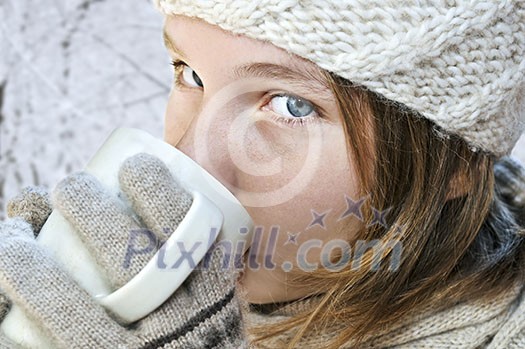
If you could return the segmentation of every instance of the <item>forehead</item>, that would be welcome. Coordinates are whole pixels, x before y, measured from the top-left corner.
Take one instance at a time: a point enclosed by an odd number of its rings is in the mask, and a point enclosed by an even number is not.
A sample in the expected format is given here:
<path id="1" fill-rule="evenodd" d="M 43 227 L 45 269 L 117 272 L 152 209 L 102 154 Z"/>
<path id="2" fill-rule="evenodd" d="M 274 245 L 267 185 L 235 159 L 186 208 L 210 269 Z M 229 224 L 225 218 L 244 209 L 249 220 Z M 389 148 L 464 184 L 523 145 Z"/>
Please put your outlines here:
<path id="1" fill-rule="evenodd" d="M 236 66 L 248 63 L 269 63 L 283 66 L 302 73 L 307 77 L 315 81 L 324 83 L 326 79 L 321 69 L 312 62 L 290 53 L 270 43 L 227 32 L 219 27 L 208 23 L 200 19 L 177 15 L 178 16 L 167 16 L 165 24 L 164 33 L 167 46 L 173 48 L 180 57 L 188 61 L 205 59 L 207 63 L 214 62 L 218 65 Z"/>
<path id="2" fill-rule="evenodd" d="M 248 58 L 260 57 L 281 59 L 285 61 L 292 58 L 290 54 L 283 50 L 269 43 L 264 42 L 228 32 L 215 25 L 212 25 L 200 19 L 177 15 L 178 16 L 168 16 L 165 23 L 165 31 L 168 35 L 169 39 L 186 50 L 192 50 L 200 48 L 204 51 L 214 50 L 225 54 L 229 52 L 231 57 L 240 56 Z"/>

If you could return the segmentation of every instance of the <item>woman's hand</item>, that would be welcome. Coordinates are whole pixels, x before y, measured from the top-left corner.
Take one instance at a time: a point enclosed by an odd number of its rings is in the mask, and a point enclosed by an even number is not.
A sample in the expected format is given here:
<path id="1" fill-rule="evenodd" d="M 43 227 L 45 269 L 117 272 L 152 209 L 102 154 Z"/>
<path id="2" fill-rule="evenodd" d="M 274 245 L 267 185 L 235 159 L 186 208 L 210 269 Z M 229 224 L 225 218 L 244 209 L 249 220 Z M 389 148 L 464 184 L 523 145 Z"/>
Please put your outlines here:
<path id="1" fill-rule="evenodd" d="M 206 268 L 197 268 L 182 285 L 166 302 L 147 317 L 129 326 L 122 326 L 82 289 L 70 277 L 60 266 L 28 233 L 31 229 L 19 229 L 3 222 L 0 229 L 0 287 L 9 299 L 16 304 L 39 325 L 58 348 L 203 348 L 238 347 L 242 342 L 239 311 L 234 294 L 233 272 L 221 268 L 223 257 L 220 249 L 215 249 L 211 255 Z M 164 164 L 152 155 L 140 154 L 125 161 L 119 172 L 120 187 L 137 215 L 130 216 L 120 201 L 110 195 L 95 178 L 85 173 L 73 174 L 60 183 L 53 194 L 53 205 L 72 225 L 115 289 L 124 285 L 153 257 L 160 245 L 141 254 L 135 253 L 130 256 L 130 235 L 133 231 L 148 230 L 157 241 L 165 241 L 181 221 L 191 205 L 192 198 L 179 187 Z"/>
<path id="2" fill-rule="evenodd" d="M 13 218 L 17 217 L 23 219 L 32 226 L 35 236 L 37 236 L 45 222 L 48 218 L 52 211 L 51 201 L 48 193 L 45 188 L 36 186 L 31 186 L 23 189 L 20 194 L 9 201 L 7 207 L 7 214 L 9 218 Z"/>

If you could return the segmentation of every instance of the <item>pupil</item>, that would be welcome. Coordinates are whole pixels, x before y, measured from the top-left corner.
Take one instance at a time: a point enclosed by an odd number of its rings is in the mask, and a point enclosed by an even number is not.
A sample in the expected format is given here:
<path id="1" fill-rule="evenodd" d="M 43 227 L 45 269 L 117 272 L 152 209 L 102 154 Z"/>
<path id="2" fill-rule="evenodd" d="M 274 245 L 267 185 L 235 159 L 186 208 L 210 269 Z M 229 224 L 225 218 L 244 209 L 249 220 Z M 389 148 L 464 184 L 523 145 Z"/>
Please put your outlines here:
<path id="1" fill-rule="evenodd" d="M 194 70 L 192 74 L 192 75 L 194 79 L 198 86 L 203 87 L 202 81 L 201 80 L 197 74 L 196 74 Z"/>
<path id="2" fill-rule="evenodd" d="M 313 108 L 312 104 L 306 101 L 299 98 L 290 97 L 287 102 L 287 108 L 288 110 L 293 116 L 298 117 L 302 117 L 306 116 L 312 112 Z"/>

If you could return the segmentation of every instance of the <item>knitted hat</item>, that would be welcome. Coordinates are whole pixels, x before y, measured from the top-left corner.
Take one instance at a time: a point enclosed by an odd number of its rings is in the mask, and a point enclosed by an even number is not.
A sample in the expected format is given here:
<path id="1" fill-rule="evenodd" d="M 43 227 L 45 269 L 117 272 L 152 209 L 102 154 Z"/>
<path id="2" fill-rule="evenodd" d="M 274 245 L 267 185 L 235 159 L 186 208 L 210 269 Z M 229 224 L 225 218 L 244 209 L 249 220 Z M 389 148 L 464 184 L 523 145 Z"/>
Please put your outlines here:
<path id="1" fill-rule="evenodd" d="M 231 32 L 266 41 L 313 62 L 323 68 L 394 101 L 399 102 L 418 112 L 448 132 L 462 137 L 476 150 L 480 149 L 501 156 L 510 151 L 525 128 L 525 0 L 264 0 L 239 0 L 221 1 L 199 0 L 153 0 L 165 14 L 179 14 L 202 19 Z"/>

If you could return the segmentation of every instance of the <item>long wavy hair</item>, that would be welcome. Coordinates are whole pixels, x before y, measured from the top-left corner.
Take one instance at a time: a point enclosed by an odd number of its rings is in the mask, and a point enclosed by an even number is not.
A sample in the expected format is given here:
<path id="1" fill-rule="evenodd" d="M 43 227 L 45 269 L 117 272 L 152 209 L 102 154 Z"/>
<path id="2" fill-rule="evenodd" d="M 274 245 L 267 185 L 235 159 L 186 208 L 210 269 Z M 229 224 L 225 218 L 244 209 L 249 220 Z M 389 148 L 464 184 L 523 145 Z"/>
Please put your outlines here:
<path id="1" fill-rule="evenodd" d="M 524 280 L 524 232 L 518 215 L 525 211 L 516 205 L 509 196 L 500 194 L 494 172 L 495 158 L 490 154 L 474 150 L 460 137 L 443 132 L 435 124 L 403 106 L 330 73 L 325 73 L 335 95 L 345 125 L 348 149 L 358 173 L 362 197 L 369 196 L 364 211 L 368 221 L 374 220 L 372 207 L 380 211 L 389 209 L 387 225 L 366 225 L 354 239 L 368 241 L 377 240 L 382 243 L 379 269 L 371 268 L 377 257 L 377 251 L 370 249 L 362 255 L 360 268 L 347 267 L 337 271 L 318 270 L 304 275 L 297 275 L 296 280 L 318 291 L 320 299 L 315 308 L 278 323 L 249 329 L 255 345 L 284 332 L 291 333 L 293 340 L 284 347 L 294 348 L 303 337 L 342 322 L 347 324 L 333 339 L 326 343 L 326 348 L 337 348 L 351 340 L 356 347 L 375 333 L 419 310 L 444 307 L 459 301 L 491 297 L 508 288 L 518 279 Z M 388 260 L 395 257 L 395 245 L 390 241 L 399 241 L 403 247 L 399 267 L 393 270 Z"/>

